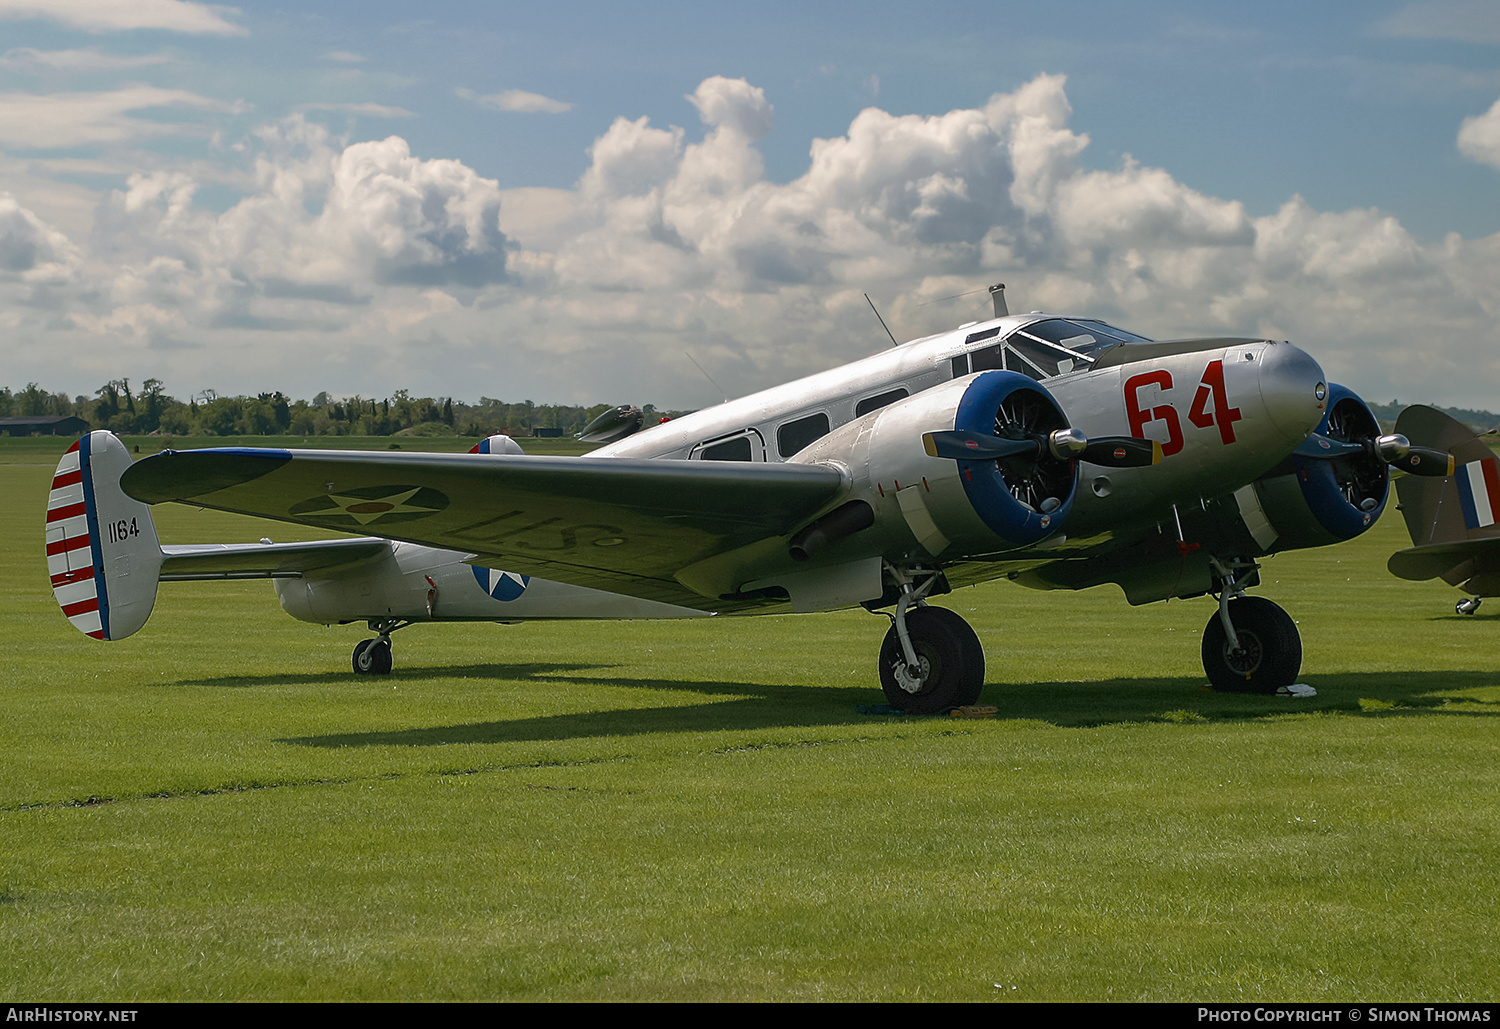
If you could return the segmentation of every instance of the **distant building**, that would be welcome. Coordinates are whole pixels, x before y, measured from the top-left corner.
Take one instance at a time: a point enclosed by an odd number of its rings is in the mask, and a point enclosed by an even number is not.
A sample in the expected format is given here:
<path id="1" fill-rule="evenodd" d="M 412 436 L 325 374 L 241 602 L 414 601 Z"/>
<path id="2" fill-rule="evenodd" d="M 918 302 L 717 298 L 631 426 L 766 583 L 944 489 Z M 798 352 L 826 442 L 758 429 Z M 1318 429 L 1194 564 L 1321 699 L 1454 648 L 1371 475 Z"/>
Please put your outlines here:
<path id="1" fill-rule="evenodd" d="M 15 436 L 47 435 L 62 436 L 80 436 L 90 430 L 88 421 L 75 416 L 20 416 L 0 418 L 0 433 Z"/>
<path id="2" fill-rule="evenodd" d="M 532 436 L 535 438 L 553 438 L 562 436 L 564 431 L 560 428 L 550 427 L 540 427 L 532 429 Z"/>

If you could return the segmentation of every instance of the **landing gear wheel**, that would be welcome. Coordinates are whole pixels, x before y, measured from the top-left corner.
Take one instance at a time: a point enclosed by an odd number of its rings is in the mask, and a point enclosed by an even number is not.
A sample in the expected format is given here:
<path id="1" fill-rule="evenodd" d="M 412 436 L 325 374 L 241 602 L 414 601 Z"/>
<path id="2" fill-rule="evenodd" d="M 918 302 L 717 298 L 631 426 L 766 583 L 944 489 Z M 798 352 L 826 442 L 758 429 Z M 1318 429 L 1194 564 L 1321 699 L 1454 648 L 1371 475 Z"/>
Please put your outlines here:
<path id="1" fill-rule="evenodd" d="M 918 660 L 917 670 L 908 668 L 899 636 L 894 623 L 883 641 L 879 662 L 880 681 L 888 702 L 893 708 L 914 714 L 935 714 L 956 707 L 974 704 L 978 699 L 984 683 L 984 657 L 982 645 L 971 627 L 958 615 L 949 609 L 923 606 L 911 609 L 905 616 L 906 628 Z"/>
<path id="2" fill-rule="evenodd" d="M 373 674 L 382 675 L 391 673 L 393 664 L 391 643 L 388 638 L 381 637 L 361 641 L 354 649 L 352 657 L 353 671 L 358 674 Z"/>
<path id="3" fill-rule="evenodd" d="M 1473 615 L 1479 607 L 1482 601 L 1480 597 L 1472 597 L 1463 599 L 1456 603 L 1455 608 L 1457 614 L 1462 615 Z"/>
<path id="4" fill-rule="evenodd" d="M 1300 636 L 1293 620 L 1275 603 L 1260 597 L 1240 597 L 1229 601 L 1228 611 L 1241 647 L 1237 650 L 1231 648 L 1220 616 L 1216 612 L 1205 627 L 1202 645 L 1203 664 L 1211 684 L 1221 691 L 1269 694 L 1294 683 L 1300 668 L 1302 649 Z"/>

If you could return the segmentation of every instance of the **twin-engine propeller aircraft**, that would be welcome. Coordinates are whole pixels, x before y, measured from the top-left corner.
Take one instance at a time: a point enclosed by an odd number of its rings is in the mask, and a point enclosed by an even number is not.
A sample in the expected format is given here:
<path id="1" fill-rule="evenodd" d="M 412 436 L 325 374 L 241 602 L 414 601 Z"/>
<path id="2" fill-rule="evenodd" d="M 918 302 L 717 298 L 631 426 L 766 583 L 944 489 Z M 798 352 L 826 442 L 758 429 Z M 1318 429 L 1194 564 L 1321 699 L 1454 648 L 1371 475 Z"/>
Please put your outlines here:
<path id="1" fill-rule="evenodd" d="M 952 610 L 927 604 L 932 597 L 997 577 L 1042 590 L 1118 583 L 1132 604 L 1212 593 L 1219 601 L 1202 637 L 1203 666 L 1217 688 L 1271 692 L 1294 683 L 1302 648 L 1293 620 L 1271 601 L 1244 595 L 1266 554 L 1348 540 L 1373 524 L 1386 503 L 1390 465 L 1421 473 L 1448 458 L 1380 434 L 1375 416 L 1351 390 L 1328 384 L 1317 362 L 1292 344 L 1251 338 L 1153 341 L 1090 318 L 1008 314 L 997 286 L 994 317 L 641 431 L 629 407 L 612 411 L 594 431 L 616 439 L 583 458 L 530 457 L 503 435 L 464 455 L 229 448 L 163 453 L 134 463 L 114 436 L 100 431 L 82 439 L 60 464 L 49 504 L 46 547 L 58 601 L 78 629 L 101 639 L 123 639 L 146 623 L 159 581 L 272 577 L 286 612 L 315 623 L 366 622 L 375 635 L 354 649 L 355 671 L 389 672 L 392 631 L 416 622 L 665 617 L 819 611 L 862 606 L 891 618 L 877 663 L 891 705 L 922 714 L 974 703 L 984 681 L 984 651 L 974 631 Z M 315 543 L 159 546 L 147 505 L 172 501 L 366 535 Z"/>
<path id="2" fill-rule="evenodd" d="M 1474 614 L 1484 597 L 1500 594 L 1500 463 L 1491 447 L 1469 427 L 1433 408 L 1415 405 L 1404 410 L 1397 420 L 1396 430 L 1428 446 L 1451 452 L 1456 465 L 1447 479 L 1403 479 L 1396 484 L 1400 506 L 1413 546 L 1393 554 L 1388 563 L 1390 572 L 1405 579 L 1424 580 L 1437 577 L 1471 595 L 1455 603 L 1457 614 Z"/>

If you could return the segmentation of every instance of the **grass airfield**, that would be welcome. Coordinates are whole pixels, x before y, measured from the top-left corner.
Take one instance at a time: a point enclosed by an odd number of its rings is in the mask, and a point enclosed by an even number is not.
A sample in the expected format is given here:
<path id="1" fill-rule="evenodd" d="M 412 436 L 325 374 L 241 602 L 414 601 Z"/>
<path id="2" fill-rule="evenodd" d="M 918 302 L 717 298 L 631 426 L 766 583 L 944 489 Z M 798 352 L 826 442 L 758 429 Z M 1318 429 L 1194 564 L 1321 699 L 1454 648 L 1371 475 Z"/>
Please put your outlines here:
<path id="1" fill-rule="evenodd" d="M 73 631 L 52 602 L 41 546 L 46 489 L 63 441 L 0 442 L 0 561 L 6 668 L 0 678 L 0 996 L 7 1000 L 801 1000 L 1494 1001 L 1500 981 L 1500 744 L 1500 599 L 1466 619 L 1453 614 L 1457 590 L 1389 577 L 1384 559 L 1407 542 L 1396 512 L 1354 543 L 1271 558 L 1257 592 L 1283 604 L 1302 627 L 1308 700 L 1204 692 L 1198 653 L 1208 599 L 1130 608 L 1115 588 L 1042 594 L 998 583 L 939 598 L 971 621 L 986 644 L 992 721 L 861 716 L 858 706 L 881 702 L 873 661 L 888 620 L 861 612 L 735 620 L 414 627 L 397 633 L 391 677 L 355 677 L 348 655 L 364 628 L 307 626 L 283 616 L 267 583 L 163 583 L 153 620 L 132 639 L 102 645 Z M 170 505 L 155 512 L 165 543 L 314 538 L 317 532 Z"/>

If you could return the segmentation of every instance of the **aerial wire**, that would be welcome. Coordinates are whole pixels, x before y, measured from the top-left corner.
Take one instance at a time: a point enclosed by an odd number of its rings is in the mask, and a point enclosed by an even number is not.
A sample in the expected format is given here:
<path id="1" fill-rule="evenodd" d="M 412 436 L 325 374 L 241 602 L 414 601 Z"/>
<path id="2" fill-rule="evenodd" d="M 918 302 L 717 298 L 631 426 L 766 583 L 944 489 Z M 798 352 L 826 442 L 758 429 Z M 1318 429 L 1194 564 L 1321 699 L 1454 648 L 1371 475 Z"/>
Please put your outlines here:
<path id="1" fill-rule="evenodd" d="M 894 346 L 899 346 L 899 344 L 880 315 L 880 314 L 866 292 L 864 296 L 883 328 L 891 339 Z"/>

